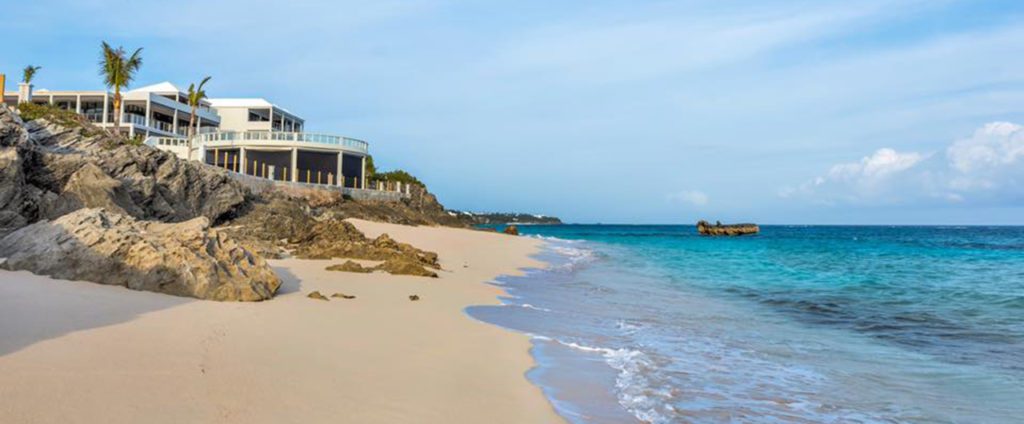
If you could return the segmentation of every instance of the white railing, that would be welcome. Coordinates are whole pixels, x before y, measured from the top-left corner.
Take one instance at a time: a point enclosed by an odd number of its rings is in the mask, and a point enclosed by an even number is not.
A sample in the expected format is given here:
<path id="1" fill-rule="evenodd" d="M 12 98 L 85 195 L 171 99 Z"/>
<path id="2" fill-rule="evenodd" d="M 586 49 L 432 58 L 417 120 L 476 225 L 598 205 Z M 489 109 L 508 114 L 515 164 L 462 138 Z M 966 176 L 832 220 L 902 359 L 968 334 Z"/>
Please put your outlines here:
<path id="1" fill-rule="evenodd" d="M 124 113 L 122 117 L 122 123 L 128 123 L 140 125 L 146 125 L 146 120 L 145 116 L 129 113 Z"/>
<path id="2" fill-rule="evenodd" d="M 198 136 L 200 143 L 230 141 L 299 142 L 335 145 L 364 153 L 368 152 L 368 143 L 364 141 L 336 135 L 298 132 L 284 132 L 248 131 L 242 132 L 220 131 L 214 133 L 202 134 Z"/>
<path id="3" fill-rule="evenodd" d="M 145 144 L 156 146 L 169 146 L 178 147 L 183 146 L 188 147 L 188 141 L 186 138 L 168 137 L 150 137 L 145 140 Z"/>
<path id="4" fill-rule="evenodd" d="M 173 125 L 169 123 L 164 122 L 155 120 L 151 120 L 151 127 L 167 132 L 173 132 Z"/>

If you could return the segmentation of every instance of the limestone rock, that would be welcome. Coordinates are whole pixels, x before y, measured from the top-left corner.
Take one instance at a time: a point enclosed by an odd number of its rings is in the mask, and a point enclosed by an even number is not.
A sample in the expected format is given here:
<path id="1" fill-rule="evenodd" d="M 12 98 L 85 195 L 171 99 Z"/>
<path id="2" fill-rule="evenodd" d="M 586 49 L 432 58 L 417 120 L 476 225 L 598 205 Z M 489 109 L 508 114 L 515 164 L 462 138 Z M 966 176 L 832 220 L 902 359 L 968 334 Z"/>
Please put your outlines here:
<path id="1" fill-rule="evenodd" d="M 404 275 L 421 276 L 433 278 L 438 278 L 438 274 L 426 268 L 419 263 L 405 258 L 391 258 L 373 269 L 381 270 L 396 275 Z"/>
<path id="2" fill-rule="evenodd" d="M 374 271 L 374 268 L 370 267 L 364 267 L 358 263 L 349 260 L 341 264 L 337 264 L 333 265 L 327 267 L 326 270 L 334 271 L 338 271 L 360 273 L 369 273 Z"/>
<path id="3" fill-rule="evenodd" d="M 325 301 L 329 301 L 329 299 L 323 295 L 318 291 L 313 291 L 307 295 L 308 298 Z"/>
<path id="4" fill-rule="evenodd" d="M 112 178 L 96 165 L 92 163 L 85 163 L 81 168 L 70 176 L 52 209 L 48 211 L 47 218 L 53 219 L 69 212 L 84 208 L 103 208 L 111 212 L 125 215 L 138 216 L 142 215 L 142 211 L 134 204 L 129 194 L 124 188 L 122 182 Z"/>
<path id="5" fill-rule="evenodd" d="M 209 220 L 203 217 L 177 224 L 139 221 L 129 216 L 97 208 L 78 210 L 52 221 L 41 221 L 22 228 L 0 239 L 0 255 L 8 258 L 1 266 L 9 270 L 24 270 L 61 279 L 81 280 L 201 299 L 225 301 L 257 301 L 272 298 L 282 282 L 262 258 L 252 254 L 224 233 L 209 229 Z"/>

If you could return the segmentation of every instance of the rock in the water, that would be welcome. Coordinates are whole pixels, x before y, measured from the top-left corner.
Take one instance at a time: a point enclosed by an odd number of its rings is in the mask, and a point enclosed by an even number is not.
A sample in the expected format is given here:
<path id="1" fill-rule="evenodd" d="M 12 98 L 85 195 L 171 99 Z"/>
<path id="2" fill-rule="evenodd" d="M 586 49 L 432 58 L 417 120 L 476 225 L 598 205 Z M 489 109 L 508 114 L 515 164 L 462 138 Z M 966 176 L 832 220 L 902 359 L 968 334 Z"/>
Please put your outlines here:
<path id="1" fill-rule="evenodd" d="M 703 220 L 697 222 L 697 230 L 700 235 L 717 236 L 736 236 L 753 234 L 757 234 L 759 231 L 759 227 L 754 224 L 740 224 L 724 225 L 719 222 L 713 225 Z"/>
<path id="2" fill-rule="evenodd" d="M 78 209 L 53 221 L 41 221 L 22 228 L 0 239 L 0 255 L 8 258 L 1 266 L 9 270 L 24 270 L 61 279 L 82 280 L 168 294 L 223 301 L 258 301 L 272 298 L 282 282 L 265 261 L 239 245 L 224 233 L 209 229 L 209 219 L 202 217 L 176 224 L 139 221 L 130 216 L 110 212 L 104 209 Z"/>
<path id="3" fill-rule="evenodd" d="M 329 299 L 323 295 L 318 291 L 313 291 L 306 296 L 309 298 L 318 300 L 329 301 Z"/>
<path id="4" fill-rule="evenodd" d="M 337 264 L 333 265 L 327 267 L 326 270 L 335 271 L 351 272 L 360 273 L 369 273 L 374 271 L 374 268 L 370 267 L 364 267 L 358 263 L 349 260 L 341 264 Z"/>
<path id="5" fill-rule="evenodd" d="M 516 225 L 509 225 L 504 228 L 503 233 L 505 234 L 518 236 L 520 234 Z"/>

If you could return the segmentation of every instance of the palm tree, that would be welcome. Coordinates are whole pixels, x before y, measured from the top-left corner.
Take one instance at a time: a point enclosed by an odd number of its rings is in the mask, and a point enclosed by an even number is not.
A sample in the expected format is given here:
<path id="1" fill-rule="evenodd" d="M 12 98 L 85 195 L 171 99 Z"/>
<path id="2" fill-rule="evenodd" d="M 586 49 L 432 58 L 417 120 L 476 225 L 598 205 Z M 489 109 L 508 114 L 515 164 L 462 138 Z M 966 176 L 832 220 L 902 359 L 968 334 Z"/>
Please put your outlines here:
<path id="1" fill-rule="evenodd" d="M 188 98 L 188 103 L 190 107 L 189 135 L 190 139 L 198 132 L 197 121 L 196 123 L 197 110 L 202 100 L 207 97 L 204 88 L 205 84 L 212 78 L 209 76 L 205 76 L 198 85 L 197 88 L 195 83 L 189 85 L 187 94 Z"/>
<path id="2" fill-rule="evenodd" d="M 100 75 L 104 77 L 105 86 L 114 89 L 114 131 L 118 132 L 121 116 L 120 112 L 122 99 L 120 89 L 128 87 L 142 63 L 141 53 L 142 47 L 136 50 L 128 57 L 122 46 L 114 49 L 105 41 L 101 45 L 102 51 Z"/>
<path id="3" fill-rule="evenodd" d="M 29 65 L 24 68 L 23 73 L 23 82 L 30 85 L 36 73 L 42 66 L 35 66 Z"/>
<path id="4" fill-rule="evenodd" d="M 198 133 L 197 110 L 202 100 L 206 98 L 206 93 L 204 89 L 205 84 L 212 78 L 206 75 L 197 86 L 193 83 L 188 87 L 187 98 L 190 109 L 190 115 L 188 139 L 188 156 L 191 160 L 193 145 L 193 140 L 196 133 Z"/>

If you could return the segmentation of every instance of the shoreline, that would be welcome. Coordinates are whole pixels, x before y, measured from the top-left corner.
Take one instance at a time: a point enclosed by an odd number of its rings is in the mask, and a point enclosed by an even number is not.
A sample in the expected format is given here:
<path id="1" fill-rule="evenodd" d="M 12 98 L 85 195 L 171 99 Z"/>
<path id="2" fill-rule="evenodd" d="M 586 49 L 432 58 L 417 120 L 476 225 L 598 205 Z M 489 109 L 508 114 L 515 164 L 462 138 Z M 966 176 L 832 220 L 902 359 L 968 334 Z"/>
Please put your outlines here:
<path id="1" fill-rule="evenodd" d="M 439 254 L 443 269 L 438 279 L 382 274 L 357 274 L 323 270 L 328 265 L 345 261 L 284 259 L 269 261 L 285 283 L 273 300 L 257 303 L 219 303 L 138 291 L 86 282 L 60 281 L 24 272 L 0 272 L 0 422 L 338 422 L 564 422 L 542 390 L 526 376 L 535 366 L 529 336 L 475 319 L 465 311 L 470 306 L 499 305 L 505 290 L 487 283 L 502 275 L 521 275 L 521 269 L 544 265 L 532 257 L 543 242 L 535 239 L 444 227 L 417 227 L 349 220 L 370 238 L 386 231 L 392 238 Z M 336 292 L 355 295 L 356 299 L 314 300 L 305 296 L 315 290 L 329 296 Z"/>

